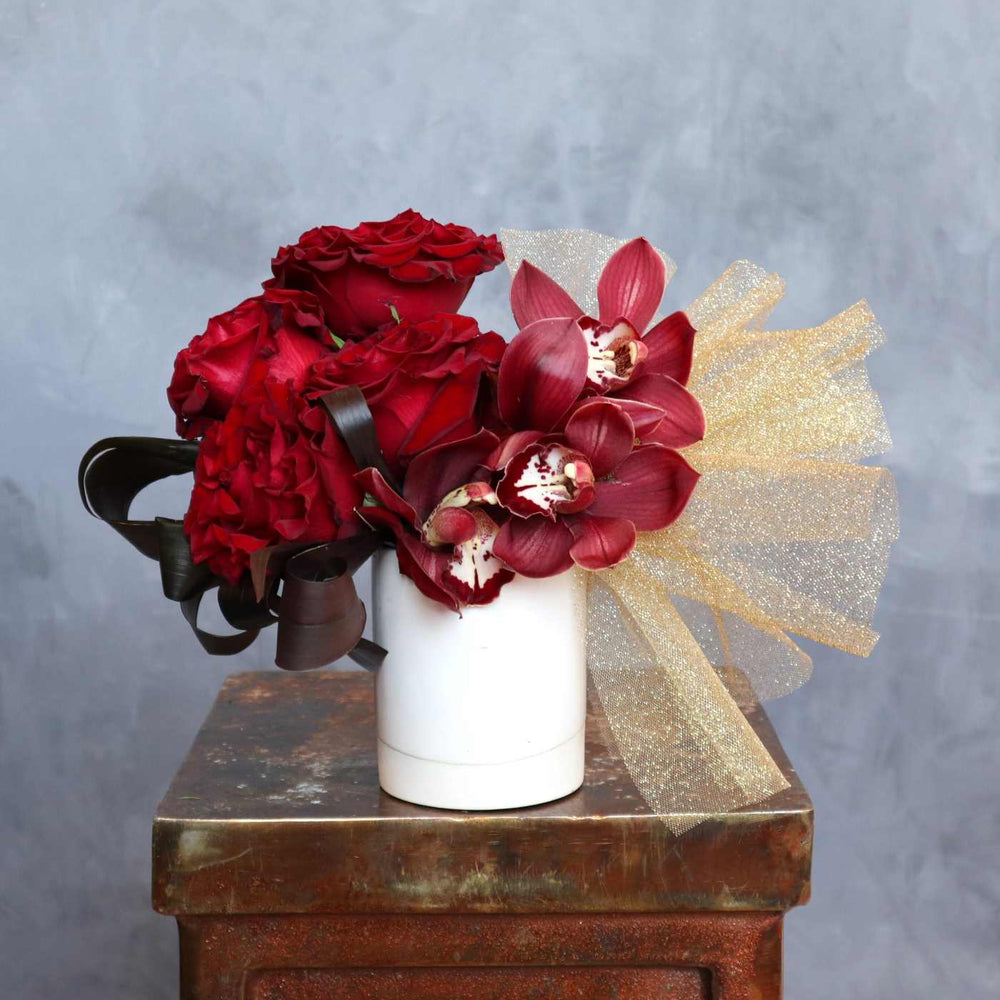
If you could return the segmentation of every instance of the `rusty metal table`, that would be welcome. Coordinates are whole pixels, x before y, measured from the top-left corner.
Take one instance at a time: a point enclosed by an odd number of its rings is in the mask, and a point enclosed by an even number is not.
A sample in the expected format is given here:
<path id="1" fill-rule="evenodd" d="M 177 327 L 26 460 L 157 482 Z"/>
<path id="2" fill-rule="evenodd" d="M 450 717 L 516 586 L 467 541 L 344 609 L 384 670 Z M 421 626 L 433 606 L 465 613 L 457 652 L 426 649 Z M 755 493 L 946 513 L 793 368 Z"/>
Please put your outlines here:
<path id="1" fill-rule="evenodd" d="M 153 903 L 159 912 L 176 916 L 180 934 L 181 995 L 188 1000 L 307 1000 L 340 997 L 368 1000 L 577 998 L 767 1000 L 781 995 L 781 936 L 784 911 L 808 899 L 812 838 L 812 806 L 759 707 L 746 712 L 792 784 L 761 806 L 709 819 L 677 838 L 647 809 L 606 742 L 604 720 L 592 710 L 588 725 L 588 775 L 580 792 L 545 806 L 490 813 L 458 813 L 414 807 L 383 794 L 377 786 L 372 686 L 369 675 L 330 672 L 299 675 L 260 671 L 230 677 L 156 814 L 153 833 Z"/>

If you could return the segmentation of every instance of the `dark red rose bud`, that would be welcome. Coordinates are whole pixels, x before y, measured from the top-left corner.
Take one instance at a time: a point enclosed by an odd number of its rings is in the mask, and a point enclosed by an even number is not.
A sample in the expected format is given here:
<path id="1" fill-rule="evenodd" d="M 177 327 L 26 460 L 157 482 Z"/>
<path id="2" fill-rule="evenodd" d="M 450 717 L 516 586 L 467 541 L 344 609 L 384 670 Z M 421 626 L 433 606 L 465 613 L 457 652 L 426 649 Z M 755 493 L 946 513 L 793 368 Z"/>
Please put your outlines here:
<path id="1" fill-rule="evenodd" d="M 238 401 L 229 410 L 224 421 L 211 423 L 201 444 L 195 474 L 195 482 L 185 524 L 195 562 L 208 564 L 212 571 L 234 584 L 248 568 L 251 554 L 262 547 L 283 542 L 324 542 L 351 536 L 362 528 L 354 511 L 364 496 L 354 477 L 358 469 L 322 407 L 311 407 L 289 380 L 283 381 L 267 376 L 267 361 L 258 361 Z"/>
<path id="2" fill-rule="evenodd" d="M 237 398 L 255 361 L 266 360 L 268 374 L 280 380 L 291 379 L 300 385 L 308 367 L 334 346 L 324 328 L 322 312 L 317 299 L 309 293 L 282 289 L 267 289 L 264 293 L 246 300 L 231 310 L 210 319 L 206 330 L 177 355 L 173 378 L 166 394 L 177 418 L 177 434 L 189 439 L 203 435 L 213 423 L 224 418 Z"/>
<path id="3" fill-rule="evenodd" d="M 264 286 L 304 289 L 318 295 L 329 328 L 340 337 L 355 339 L 365 337 L 393 319 L 393 307 L 400 318 L 417 324 L 437 313 L 455 313 L 465 298 L 476 276 L 490 270 L 503 260 L 502 248 L 495 236 L 482 236 L 463 226 L 440 224 L 408 209 L 389 221 L 363 223 L 354 229 L 331 226 L 318 227 L 303 234 L 297 244 L 280 248 L 271 265 L 275 277 Z"/>
<path id="4" fill-rule="evenodd" d="M 365 340 L 348 343 L 340 350 L 324 356 L 313 366 L 306 384 L 306 393 L 313 399 L 331 390 L 353 385 L 362 389 L 373 415 L 379 444 L 391 466 L 398 470 L 420 451 L 474 434 L 489 422 L 489 411 L 495 408 L 491 378 L 496 374 L 507 343 L 494 332 L 481 332 L 474 319 L 458 315 L 438 315 L 419 323 L 405 322 L 385 327 Z"/>

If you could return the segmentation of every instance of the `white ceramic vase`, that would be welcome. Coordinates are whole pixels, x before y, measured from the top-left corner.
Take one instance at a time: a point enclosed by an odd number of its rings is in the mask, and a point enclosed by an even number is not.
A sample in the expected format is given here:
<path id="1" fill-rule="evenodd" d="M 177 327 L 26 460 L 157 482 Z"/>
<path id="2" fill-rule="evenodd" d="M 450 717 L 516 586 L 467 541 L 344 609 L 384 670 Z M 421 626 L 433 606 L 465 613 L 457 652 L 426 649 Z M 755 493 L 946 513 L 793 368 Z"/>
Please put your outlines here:
<path id="1" fill-rule="evenodd" d="M 463 609 L 462 616 L 423 596 L 411 581 L 400 574 L 394 551 L 381 549 L 373 560 L 373 638 L 390 652 L 376 674 L 379 781 L 383 789 L 395 797 L 426 806 L 464 810 L 488 810 L 520 807 L 551 801 L 575 791 L 583 782 L 586 708 L 586 592 L 582 573 L 572 571 L 541 581 L 517 576 L 491 605 Z"/>

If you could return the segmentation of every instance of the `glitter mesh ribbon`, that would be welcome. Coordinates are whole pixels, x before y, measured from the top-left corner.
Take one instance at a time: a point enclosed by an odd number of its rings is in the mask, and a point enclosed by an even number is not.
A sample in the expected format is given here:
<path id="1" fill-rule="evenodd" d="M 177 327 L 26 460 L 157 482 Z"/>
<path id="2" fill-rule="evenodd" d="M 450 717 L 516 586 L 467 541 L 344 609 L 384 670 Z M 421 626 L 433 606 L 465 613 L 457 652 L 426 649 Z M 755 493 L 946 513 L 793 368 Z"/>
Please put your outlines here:
<path id="1" fill-rule="evenodd" d="M 809 678 L 812 661 L 787 634 L 793 633 L 864 657 L 878 640 L 870 624 L 898 525 L 895 483 L 887 469 L 853 463 L 889 449 L 890 439 L 882 408 L 868 381 L 864 360 L 885 338 L 866 304 L 861 302 L 816 328 L 766 332 L 762 327 L 785 291 L 781 278 L 743 260 L 732 266 L 685 310 L 697 330 L 693 369 L 688 385 L 705 410 L 706 438 L 683 453 L 702 476 L 682 517 L 662 532 L 641 533 L 632 557 L 616 568 L 588 575 L 588 659 L 593 682 L 621 756 L 645 801 L 678 835 L 711 815 L 753 805 L 788 786 L 785 778 L 747 722 L 739 705 L 789 694 Z M 623 241 L 580 230 L 504 231 L 500 235 L 512 275 L 525 257 L 560 283 L 586 312 L 597 316 L 596 283 L 604 264 Z M 677 268 L 663 252 L 669 281 Z"/>

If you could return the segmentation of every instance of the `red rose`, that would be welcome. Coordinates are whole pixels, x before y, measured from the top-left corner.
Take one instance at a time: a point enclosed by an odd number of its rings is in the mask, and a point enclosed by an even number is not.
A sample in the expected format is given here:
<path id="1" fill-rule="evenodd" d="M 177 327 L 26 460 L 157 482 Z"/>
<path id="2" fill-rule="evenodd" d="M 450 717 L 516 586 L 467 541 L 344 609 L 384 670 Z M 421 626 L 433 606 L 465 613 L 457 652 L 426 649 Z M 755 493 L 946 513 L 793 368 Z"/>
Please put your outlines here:
<path id="1" fill-rule="evenodd" d="M 193 491 L 185 525 L 195 563 L 207 562 L 214 573 L 234 584 L 248 567 L 251 553 L 262 547 L 283 542 L 325 542 L 354 534 L 360 526 L 353 509 L 362 501 L 362 493 L 354 478 L 357 468 L 322 408 L 310 406 L 291 382 L 265 377 L 266 363 L 257 363 L 250 382 L 223 421 L 211 424 L 200 446 Z"/>
<path id="2" fill-rule="evenodd" d="M 297 244 L 280 248 L 271 265 L 275 277 L 264 286 L 305 289 L 318 295 L 330 330 L 343 337 L 358 338 L 366 336 L 393 319 L 390 307 L 394 305 L 400 318 L 419 323 L 436 313 L 453 313 L 461 306 L 476 276 L 490 270 L 503 260 L 502 248 L 495 236 L 482 236 L 465 227 L 428 220 L 410 209 L 387 221 L 363 223 L 351 231 L 337 226 L 318 227 L 303 234 Z"/>
<path id="3" fill-rule="evenodd" d="M 190 439 L 200 436 L 215 422 L 224 418 L 239 394 L 255 359 L 266 359 L 269 374 L 280 380 L 292 379 L 300 382 L 308 367 L 334 345 L 324 342 L 325 333 L 322 313 L 318 300 L 310 293 L 281 289 L 268 289 L 262 294 L 248 299 L 229 311 L 210 319 L 206 330 L 177 355 L 173 378 L 166 394 L 177 418 L 177 434 Z"/>
<path id="4" fill-rule="evenodd" d="M 306 394 L 313 398 L 332 390 L 351 385 L 361 387 L 373 415 L 378 441 L 390 465 L 397 470 L 422 450 L 477 433 L 487 421 L 494 397 L 491 381 L 486 375 L 495 375 L 507 343 L 495 332 L 480 332 L 476 321 L 470 317 L 442 314 L 418 323 L 406 321 L 384 328 L 363 341 L 352 342 L 320 359 L 313 367 L 306 382 Z"/>

